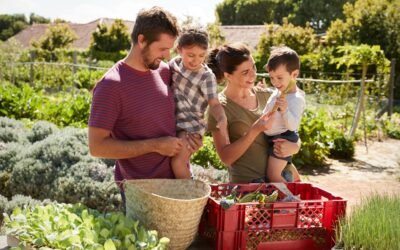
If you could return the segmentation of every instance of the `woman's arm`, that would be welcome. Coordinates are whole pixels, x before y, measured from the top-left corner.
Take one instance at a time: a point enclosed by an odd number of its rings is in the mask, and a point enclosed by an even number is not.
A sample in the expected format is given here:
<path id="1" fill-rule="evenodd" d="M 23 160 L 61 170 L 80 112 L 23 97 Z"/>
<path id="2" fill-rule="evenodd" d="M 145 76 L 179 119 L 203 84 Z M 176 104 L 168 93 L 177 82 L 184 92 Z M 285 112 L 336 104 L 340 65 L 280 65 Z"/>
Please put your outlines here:
<path id="1" fill-rule="evenodd" d="M 213 130 L 212 133 L 215 146 L 218 154 L 224 164 L 229 166 L 233 164 L 237 159 L 241 157 L 254 141 L 257 136 L 264 130 L 270 129 L 271 125 L 270 115 L 268 114 L 264 114 L 254 123 L 247 133 L 238 140 L 233 143 L 231 143 L 228 137 L 223 135 L 229 133 L 225 130 Z"/>

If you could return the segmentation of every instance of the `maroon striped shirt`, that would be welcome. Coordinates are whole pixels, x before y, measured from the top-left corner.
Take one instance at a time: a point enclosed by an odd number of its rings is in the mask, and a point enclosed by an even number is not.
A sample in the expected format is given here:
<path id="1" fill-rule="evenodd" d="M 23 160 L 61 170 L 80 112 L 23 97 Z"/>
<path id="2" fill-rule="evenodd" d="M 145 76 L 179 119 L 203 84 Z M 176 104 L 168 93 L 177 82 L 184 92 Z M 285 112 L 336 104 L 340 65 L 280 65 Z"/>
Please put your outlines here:
<path id="1" fill-rule="evenodd" d="M 146 72 L 137 71 L 121 61 L 111 68 L 100 81 L 94 90 L 89 122 L 89 126 L 106 129 L 111 131 L 112 137 L 121 140 L 140 140 L 168 136 L 176 136 L 176 126 L 174 97 L 170 87 L 171 77 L 168 65 L 162 62 L 157 70 L 150 70 Z M 159 178 L 174 178 L 172 170 L 170 166 L 170 158 L 156 153 L 150 153 L 133 158 L 125 159 L 120 159 L 116 161 L 115 180 L 120 181 L 124 179 Z"/>

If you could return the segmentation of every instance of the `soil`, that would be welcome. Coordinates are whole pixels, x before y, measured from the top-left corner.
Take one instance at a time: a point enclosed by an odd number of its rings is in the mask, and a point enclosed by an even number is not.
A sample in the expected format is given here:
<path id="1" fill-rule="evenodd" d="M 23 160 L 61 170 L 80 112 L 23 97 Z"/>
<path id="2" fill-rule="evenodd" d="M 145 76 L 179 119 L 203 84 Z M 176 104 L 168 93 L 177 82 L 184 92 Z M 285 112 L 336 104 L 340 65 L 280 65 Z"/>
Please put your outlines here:
<path id="1" fill-rule="evenodd" d="M 301 171 L 303 182 L 309 182 L 316 186 L 328 191 L 347 200 L 347 215 L 363 199 L 375 193 L 379 193 L 400 194 L 400 140 L 386 139 L 383 141 L 367 141 L 367 149 L 363 142 L 356 145 L 355 155 L 353 160 L 344 161 L 332 159 L 328 159 L 328 165 L 318 170 L 308 171 Z"/>

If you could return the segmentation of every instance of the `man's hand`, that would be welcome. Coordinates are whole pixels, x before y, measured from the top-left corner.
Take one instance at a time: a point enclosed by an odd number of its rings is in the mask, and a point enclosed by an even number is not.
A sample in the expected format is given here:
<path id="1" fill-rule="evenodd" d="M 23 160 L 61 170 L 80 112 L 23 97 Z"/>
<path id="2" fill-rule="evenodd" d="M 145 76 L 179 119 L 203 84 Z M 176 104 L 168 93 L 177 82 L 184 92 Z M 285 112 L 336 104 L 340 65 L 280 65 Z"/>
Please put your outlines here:
<path id="1" fill-rule="evenodd" d="M 157 152 L 162 155 L 172 157 L 176 155 L 182 148 L 184 144 L 182 140 L 182 139 L 175 137 L 168 136 L 166 137 L 162 137 L 157 139 L 157 148 L 156 152 Z"/>

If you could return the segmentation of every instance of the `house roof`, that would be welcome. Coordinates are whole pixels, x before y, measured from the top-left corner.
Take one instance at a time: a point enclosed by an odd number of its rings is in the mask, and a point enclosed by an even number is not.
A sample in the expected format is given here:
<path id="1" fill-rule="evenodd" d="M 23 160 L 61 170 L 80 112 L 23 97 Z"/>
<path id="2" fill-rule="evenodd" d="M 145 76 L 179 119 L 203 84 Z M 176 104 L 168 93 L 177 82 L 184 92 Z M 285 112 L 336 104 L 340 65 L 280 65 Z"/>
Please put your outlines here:
<path id="1" fill-rule="evenodd" d="M 259 39 L 265 28 L 263 25 L 234 25 L 232 26 L 221 26 L 221 32 L 224 36 L 226 42 L 246 42 L 251 48 L 256 48 Z M 91 39 L 91 35 L 96 29 L 98 23 L 103 23 L 110 27 L 115 20 L 116 19 L 105 18 L 101 18 L 85 24 L 67 23 L 79 38 L 73 42 L 72 47 L 79 49 L 87 49 L 90 45 Z M 17 40 L 25 47 L 31 47 L 32 41 L 40 39 L 40 37 L 44 35 L 48 26 L 54 24 L 33 24 L 17 34 L 13 37 Z M 123 21 L 128 28 L 129 33 L 133 28 L 134 22 L 125 20 Z"/>
<path id="2" fill-rule="evenodd" d="M 101 18 L 85 24 L 67 23 L 75 33 L 77 35 L 78 39 L 74 41 L 71 47 L 79 49 L 87 49 L 90 45 L 91 39 L 91 35 L 96 29 L 98 24 L 102 23 L 108 25 L 106 26 L 111 26 L 115 19 L 105 18 Z M 23 47 L 30 47 L 34 40 L 39 40 L 45 33 L 49 25 L 55 25 L 53 24 L 33 24 L 20 32 L 13 37 L 14 38 L 21 43 Z M 125 25 L 128 27 L 128 31 L 132 30 L 134 22 L 124 20 Z"/>
<path id="3" fill-rule="evenodd" d="M 234 25 L 230 26 L 221 26 L 221 32 L 224 36 L 226 42 L 243 42 L 245 43 L 252 48 L 256 48 L 259 40 L 261 36 L 265 31 L 265 26 L 263 25 Z"/>

